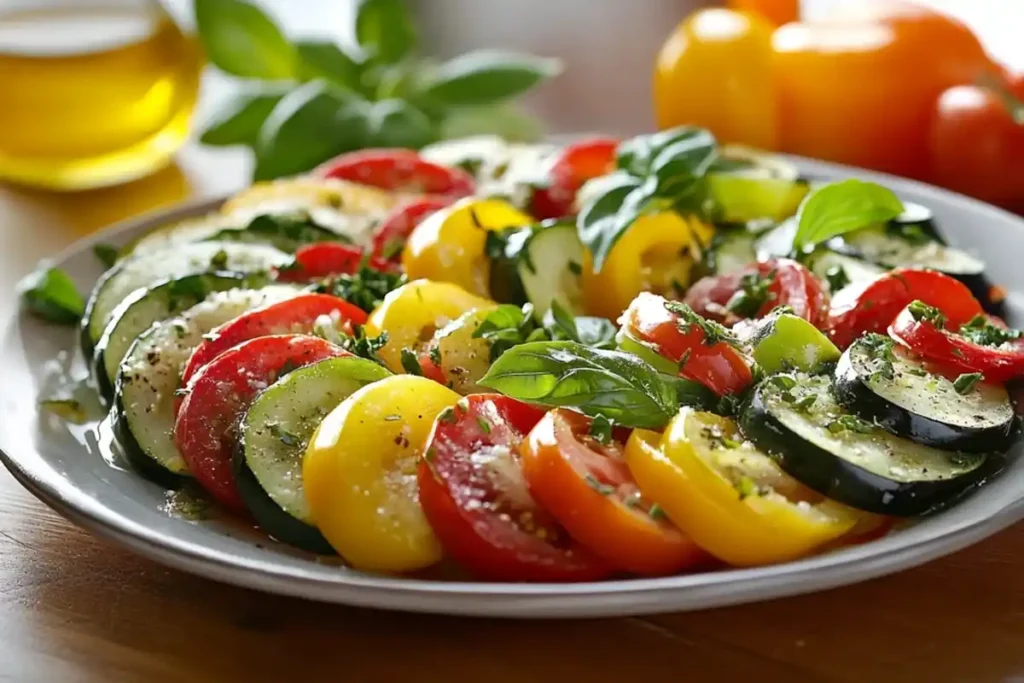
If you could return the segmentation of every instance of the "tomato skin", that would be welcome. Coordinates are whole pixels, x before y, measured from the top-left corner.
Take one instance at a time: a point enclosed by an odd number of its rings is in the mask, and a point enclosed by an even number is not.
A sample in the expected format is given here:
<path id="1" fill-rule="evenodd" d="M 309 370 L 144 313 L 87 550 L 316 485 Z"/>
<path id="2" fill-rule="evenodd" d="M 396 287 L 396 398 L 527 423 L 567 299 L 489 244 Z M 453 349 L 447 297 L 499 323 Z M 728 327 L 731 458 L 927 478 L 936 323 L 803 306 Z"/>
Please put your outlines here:
<path id="1" fill-rule="evenodd" d="M 372 253 L 374 258 L 382 262 L 400 263 L 402 249 L 409 236 L 418 224 L 431 214 L 451 204 L 452 200 L 446 197 L 424 197 L 401 204 L 386 216 L 380 225 L 376 228 L 372 237 Z"/>
<path id="2" fill-rule="evenodd" d="M 897 0 L 845 3 L 845 15 L 824 17 L 820 21 L 791 23 L 777 29 L 772 38 L 774 54 L 774 78 L 780 118 L 780 147 L 784 151 L 917 178 L 927 178 L 927 156 L 928 116 L 941 92 L 952 86 L 974 82 L 985 73 L 996 73 L 996 68 L 967 26 L 944 14 L 914 3 Z"/>
<path id="3" fill-rule="evenodd" d="M 952 325 L 959 326 L 982 312 L 982 307 L 963 283 L 943 274 L 930 270 L 899 268 L 861 286 L 843 288 L 832 301 L 828 317 L 827 328 L 830 338 L 839 348 L 844 349 L 864 333 L 883 333 L 903 308 L 916 299 L 940 309 Z"/>
<path id="4" fill-rule="evenodd" d="M 277 280 L 285 282 L 305 282 L 317 280 L 336 275 L 349 275 L 357 273 L 364 257 L 364 253 L 362 249 L 354 245 L 336 242 L 320 242 L 300 247 L 296 252 L 293 266 L 286 269 L 278 269 L 275 274 Z M 367 264 L 372 268 L 383 271 L 392 271 L 395 265 L 373 255 Z"/>
<path id="5" fill-rule="evenodd" d="M 530 214 L 539 219 L 560 218 L 574 213 L 575 198 L 578 191 L 586 181 L 606 174 L 614 168 L 616 151 L 619 141 L 613 138 L 600 137 L 580 141 L 569 145 L 562 149 L 552 166 L 549 175 L 550 186 L 535 191 L 531 200 Z"/>
<path id="6" fill-rule="evenodd" d="M 479 577 L 489 580 L 558 582 L 593 580 L 606 576 L 610 569 L 571 539 L 544 509 L 540 507 L 518 483 L 498 481 L 500 471 L 511 477 L 522 476 L 517 453 L 524 437 L 545 413 L 536 408 L 497 394 L 475 394 L 460 401 L 449 415 L 442 414 L 436 420 L 418 470 L 419 498 L 425 514 L 446 552 L 459 563 Z M 491 469 L 480 462 L 488 454 L 495 459 L 507 457 L 504 466 Z"/>
<path id="7" fill-rule="evenodd" d="M 231 463 L 237 440 L 237 426 L 242 416 L 261 389 L 277 380 L 281 369 L 287 366 L 300 367 L 328 358 L 349 355 L 345 351 L 322 339 L 301 335 L 261 336 L 245 342 L 220 355 L 200 370 L 189 384 L 175 422 L 174 433 L 175 441 L 196 480 L 220 502 L 234 511 L 242 511 L 246 509 L 238 491 Z"/>
<path id="8" fill-rule="evenodd" d="M 185 386 L 198 371 L 222 353 L 245 341 L 259 337 L 311 331 L 316 320 L 321 316 L 337 316 L 339 329 L 351 334 L 354 325 L 361 325 L 367 321 L 367 314 L 357 307 L 337 297 L 325 294 L 309 293 L 247 312 L 216 329 L 193 351 L 182 374 L 181 385 Z"/>
<path id="9" fill-rule="evenodd" d="M 729 301 L 741 288 L 742 279 L 753 274 L 764 276 L 775 273 L 768 287 L 769 296 L 754 317 L 763 317 L 777 306 L 788 305 L 793 309 L 793 313 L 820 328 L 825 323 L 829 305 L 829 298 L 818 278 L 799 262 L 784 257 L 758 263 L 736 273 L 705 277 L 690 287 L 684 300 L 695 311 L 705 317 L 732 325 L 740 318 L 725 309 Z"/>
<path id="10" fill-rule="evenodd" d="M 660 50 L 654 69 L 653 92 L 657 124 L 660 130 L 686 124 L 701 126 L 710 130 L 720 142 L 740 143 L 763 149 L 777 149 L 779 129 L 772 75 L 772 25 L 758 14 L 719 8 L 696 11 L 678 25 Z"/>
<path id="11" fill-rule="evenodd" d="M 936 363 L 953 372 L 960 373 L 981 372 L 987 382 L 1004 383 L 1024 375 L 1024 341 L 1018 340 L 1009 349 L 988 347 L 976 344 L 952 331 L 938 328 L 927 320 L 917 321 L 908 309 L 903 309 L 889 327 L 889 335 L 919 355 Z"/>
<path id="12" fill-rule="evenodd" d="M 523 470 L 532 493 L 543 506 L 552 513 L 574 538 L 614 567 L 640 575 L 665 575 L 674 573 L 711 559 L 704 552 L 667 520 L 655 520 L 649 515 L 650 505 L 641 499 L 628 507 L 623 501 L 623 497 L 639 492 L 622 455 L 622 443 L 602 447 L 595 442 L 585 441 L 590 421 L 579 413 L 564 408 L 549 411 L 531 430 L 521 450 Z M 613 492 L 599 492 L 594 485 L 611 487 Z"/>
<path id="13" fill-rule="evenodd" d="M 749 363 L 739 351 L 722 341 L 710 346 L 704 343 L 705 334 L 697 325 L 692 325 L 685 331 L 681 328 L 679 315 L 668 310 L 665 298 L 648 293 L 642 293 L 634 299 L 621 320 L 628 331 L 641 341 L 653 345 L 661 355 L 675 362 L 679 362 L 685 357 L 686 361 L 678 373 L 685 378 L 701 382 L 720 395 L 736 394 L 751 383 L 752 375 Z"/>
<path id="14" fill-rule="evenodd" d="M 368 149 L 343 154 L 321 165 L 315 172 L 321 178 L 337 178 L 361 184 L 373 186 L 388 190 L 447 196 L 453 199 L 470 195 L 474 192 L 476 183 L 472 176 L 460 169 L 444 167 L 422 159 L 415 150 L 401 149 Z"/>
<path id="15" fill-rule="evenodd" d="M 934 183 L 989 202 L 1024 211 L 1024 126 L 1015 121 L 1003 98 L 990 88 L 974 85 L 958 85 L 944 91 L 935 103 L 929 133 L 930 181 Z M 1007 84 L 1007 91 L 1019 100 L 1024 100 L 1024 73 L 1011 78 Z"/>

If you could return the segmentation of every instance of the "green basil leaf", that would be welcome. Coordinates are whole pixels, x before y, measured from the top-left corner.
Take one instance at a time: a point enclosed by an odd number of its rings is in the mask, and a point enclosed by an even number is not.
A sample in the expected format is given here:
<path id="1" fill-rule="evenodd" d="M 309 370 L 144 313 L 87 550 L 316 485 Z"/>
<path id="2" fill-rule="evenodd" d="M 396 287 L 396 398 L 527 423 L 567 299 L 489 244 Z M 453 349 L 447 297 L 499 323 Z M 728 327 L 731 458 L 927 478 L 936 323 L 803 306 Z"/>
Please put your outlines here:
<path id="1" fill-rule="evenodd" d="M 272 20 L 253 4 L 240 0 L 194 0 L 194 11 L 198 34 L 209 60 L 222 71 L 236 76 L 269 80 L 282 80 L 295 78 L 297 63 L 295 50 Z"/>
<path id="2" fill-rule="evenodd" d="M 93 246 L 93 253 L 105 268 L 111 268 L 118 261 L 119 248 L 112 245 L 104 243 L 98 243 Z"/>
<path id="3" fill-rule="evenodd" d="M 306 80 L 321 79 L 327 80 L 336 85 L 354 91 L 361 92 L 362 65 L 355 60 L 336 44 L 328 41 L 301 41 L 296 44 L 296 48 L 301 59 L 301 74 Z"/>
<path id="4" fill-rule="evenodd" d="M 884 223 L 898 216 L 903 210 L 903 204 L 892 191 L 876 183 L 854 179 L 848 179 L 825 185 L 811 192 L 802 202 L 797 215 L 798 227 L 793 240 L 793 250 L 799 250 L 852 231 L 875 224 Z"/>
<path id="5" fill-rule="evenodd" d="M 358 98 L 340 93 L 322 81 L 313 81 L 293 90 L 279 102 L 261 129 L 256 148 L 255 180 L 265 180 L 304 172 L 340 153 L 365 147 L 369 137 L 367 126 L 368 103 Z"/>
<path id="6" fill-rule="evenodd" d="M 388 99 L 374 103 L 368 115 L 369 138 L 371 147 L 405 148 L 418 149 L 436 140 L 434 128 L 425 114 L 404 100 L 396 99 Z"/>
<path id="7" fill-rule="evenodd" d="M 651 134 L 637 136 L 620 143 L 616 151 L 616 164 L 618 168 L 638 176 L 646 176 L 676 158 L 683 159 L 682 166 L 691 169 L 695 169 L 704 164 L 710 165 L 717 157 L 717 142 L 711 133 L 705 129 L 692 126 L 681 126 Z"/>
<path id="8" fill-rule="evenodd" d="M 579 343 L 567 341 L 527 343 L 510 349 L 495 362 L 479 383 L 516 399 L 553 407 L 571 407 L 591 416 L 602 416 L 618 424 L 630 427 L 661 428 L 677 413 L 675 389 L 652 367 L 632 354 L 615 351 L 592 349 Z"/>
<path id="9" fill-rule="evenodd" d="M 23 303 L 29 312 L 47 321 L 62 324 L 73 325 L 78 324 L 84 313 L 85 301 L 66 272 L 42 262 L 39 267 L 19 283 L 17 289 Z"/>
<path id="10" fill-rule="evenodd" d="M 552 300 L 551 306 L 548 311 L 544 314 L 543 325 L 553 339 L 562 339 L 577 342 L 581 341 L 577 328 L 576 320 L 573 315 L 569 312 L 556 300 Z"/>
<path id="11" fill-rule="evenodd" d="M 239 93 L 227 100 L 212 116 L 199 138 L 203 144 L 218 146 L 243 145 L 254 145 L 258 138 L 261 127 L 279 102 L 286 93 L 285 89 Z"/>
<path id="12" fill-rule="evenodd" d="M 580 316 L 575 319 L 577 331 L 580 343 L 592 348 L 605 349 L 612 349 L 616 347 L 615 339 L 618 329 L 612 322 L 605 318 L 600 317 Z"/>
<path id="13" fill-rule="evenodd" d="M 416 43 L 416 31 L 403 0 L 360 0 L 356 10 L 355 29 L 357 42 L 370 58 L 386 64 L 396 63 L 411 53 Z"/>
<path id="14" fill-rule="evenodd" d="M 535 333 L 544 331 L 536 328 L 533 321 L 533 307 L 529 303 L 521 307 L 508 304 L 503 304 L 490 311 L 474 332 L 472 337 L 485 339 L 490 345 L 490 359 L 492 363 L 509 349 L 513 347 L 536 339 Z M 548 335 L 544 334 L 542 339 L 546 339 Z"/>
<path id="15" fill-rule="evenodd" d="M 497 135 L 510 142 L 536 142 L 544 137 L 544 126 L 539 119 L 524 112 L 510 103 L 501 103 L 496 105 L 469 107 L 463 107 L 447 112 L 441 122 L 441 137 L 454 139 L 484 135 Z"/>
<path id="16" fill-rule="evenodd" d="M 622 172 L 617 172 L 599 180 L 600 186 L 594 189 L 595 198 L 583 208 L 577 218 L 577 228 L 580 239 L 592 254 L 595 272 L 600 270 L 615 243 L 638 216 L 633 216 L 631 220 L 626 214 L 628 207 L 636 202 L 627 202 L 628 197 L 643 186 L 643 180 Z"/>
<path id="17" fill-rule="evenodd" d="M 431 100 L 453 106 L 475 106 L 489 104 L 519 95 L 543 81 L 560 73 L 562 67 L 558 60 L 541 58 L 535 56 L 494 50 L 483 50 L 464 54 L 454 58 L 439 66 L 427 80 L 422 89 L 422 95 Z"/>
<path id="18" fill-rule="evenodd" d="M 674 390 L 678 405 L 692 407 L 699 410 L 715 411 L 721 400 L 718 395 L 702 383 L 677 376 L 662 373 L 662 377 Z"/>

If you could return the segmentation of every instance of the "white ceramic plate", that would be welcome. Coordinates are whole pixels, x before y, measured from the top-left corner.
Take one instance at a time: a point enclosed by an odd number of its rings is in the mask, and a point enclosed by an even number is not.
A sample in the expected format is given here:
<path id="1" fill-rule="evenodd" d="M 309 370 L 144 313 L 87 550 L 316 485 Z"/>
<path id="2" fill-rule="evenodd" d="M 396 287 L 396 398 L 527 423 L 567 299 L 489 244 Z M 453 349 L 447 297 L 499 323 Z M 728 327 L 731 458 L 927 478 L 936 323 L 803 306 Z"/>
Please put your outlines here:
<path id="1" fill-rule="evenodd" d="M 612 616 L 707 608 L 821 590 L 894 572 L 951 553 L 998 531 L 1024 516 L 1024 460 L 1015 461 L 1001 476 L 951 510 L 917 522 L 875 542 L 782 565 L 653 579 L 636 579 L 568 585 L 490 583 L 413 579 L 367 574 L 315 558 L 267 539 L 262 533 L 226 519 L 191 521 L 167 512 L 165 490 L 105 461 L 96 443 L 104 434 L 59 423 L 37 409 L 37 400 L 58 353 L 76 347 L 75 332 L 16 314 L 8 323 L 0 351 L 0 456 L 17 479 L 40 499 L 77 524 L 165 564 L 217 580 L 271 592 L 354 605 L 427 612 L 510 617 Z M 935 212 L 940 229 L 950 242 L 975 252 L 987 262 L 991 276 L 1011 291 L 1009 302 L 1013 321 L 1024 322 L 1024 272 L 1018 261 L 1024 247 L 1024 221 L 988 205 L 915 182 L 802 159 L 792 159 L 807 176 L 835 179 L 853 175 L 882 182 L 906 199 L 923 203 Z M 121 243 L 160 224 L 210 210 L 216 201 L 182 207 L 121 225 L 76 244 L 54 259 L 54 263 L 68 271 L 85 291 L 102 272 L 90 248 L 98 241 Z"/>

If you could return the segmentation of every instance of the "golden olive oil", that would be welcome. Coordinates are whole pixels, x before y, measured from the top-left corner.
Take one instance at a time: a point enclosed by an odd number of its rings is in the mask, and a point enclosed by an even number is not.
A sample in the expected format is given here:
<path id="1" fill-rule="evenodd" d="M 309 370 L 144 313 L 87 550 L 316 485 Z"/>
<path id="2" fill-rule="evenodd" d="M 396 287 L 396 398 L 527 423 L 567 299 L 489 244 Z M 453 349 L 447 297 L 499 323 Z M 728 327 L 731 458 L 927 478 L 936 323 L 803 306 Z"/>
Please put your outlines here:
<path id="1" fill-rule="evenodd" d="M 5 13 L 0 8 L 0 179 L 54 189 L 80 189 L 109 185 L 136 178 L 164 166 L 185 139 L 196 98 L 201 60 L 196 41 L 185 36 L 154 2 L 149 9 L 90 9 L 86 1 L 65 8 Z"/>

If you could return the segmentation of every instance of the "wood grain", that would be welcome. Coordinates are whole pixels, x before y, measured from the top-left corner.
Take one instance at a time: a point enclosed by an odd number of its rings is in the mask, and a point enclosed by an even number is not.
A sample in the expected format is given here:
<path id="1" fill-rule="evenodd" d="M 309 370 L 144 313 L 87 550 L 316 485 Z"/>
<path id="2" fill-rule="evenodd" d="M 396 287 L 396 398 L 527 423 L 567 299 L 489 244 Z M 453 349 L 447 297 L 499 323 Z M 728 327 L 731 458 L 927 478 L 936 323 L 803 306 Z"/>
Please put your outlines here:
<path id="1" fill-rule="evenodd" d="M 41 683 L 144 682 L 415 681 L 626 681 L 670 677 L 689 681 L 910 681 L 995 683 L 1024 677 L 1024 527 L 1020 525 L 959 554 L 895 576 L 814 595 L 719 610 L 643 618 L 556 622 L 478 620 L 389 613 L 310 603 L 222 585 L 165 568 L 100 541 L 68 523 L 25 492 L 6 472 L 0 472 L 0 681 Z M 0 284 L 7 292 L 38 258 L 111 221 L 181 199 L 196 187 L 213 194 L 241 181 L 237 168 L 226 174 L 214 170 L 221 161 L 190 149 L 177 167 L 124 188 L 57 197 L 19 189 L 0 189 Z"/>

